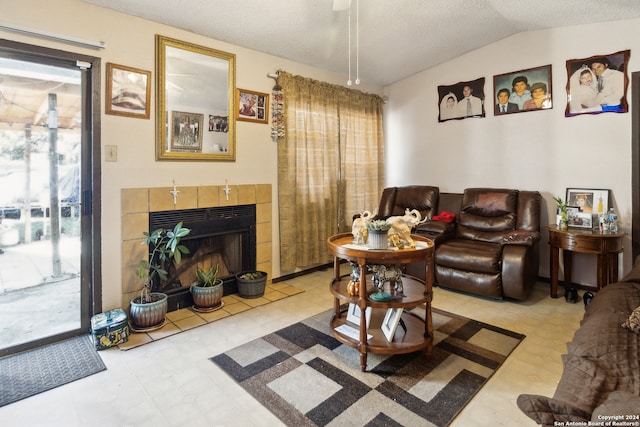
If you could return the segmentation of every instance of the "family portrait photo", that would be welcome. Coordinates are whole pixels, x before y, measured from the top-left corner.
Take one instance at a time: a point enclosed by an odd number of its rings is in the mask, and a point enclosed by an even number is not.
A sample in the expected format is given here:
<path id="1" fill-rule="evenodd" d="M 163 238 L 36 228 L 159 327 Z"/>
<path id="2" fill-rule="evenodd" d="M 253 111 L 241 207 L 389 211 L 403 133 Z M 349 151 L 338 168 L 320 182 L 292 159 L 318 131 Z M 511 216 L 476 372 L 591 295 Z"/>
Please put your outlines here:
<path id="1" fill-rule="evenodd" d="M 438 121 L 441 122 L 453 119 L 463 119 L 469 117 L 485 117 L 484 98 L 485 100 L 484 90 L 485 78 L 480 78 L 472 81 L 461 82 L 454 85 L 446 86 L 438 86 L 439 112 L 439 117 Z"/>
<path id="2" fill-rule="evenodd" d="M 551 109 L 553 105 L 552 98 L 551 65 L 544 66 L 512 72 L 494 76 L 494 114 L 499 115 L 538 110 L 545 109 Z"/>
<path id="3" fill-rule="evenodd" d="M 203 125 L 203 114 L 174 111 L 172 111 L 171 151 L 198 152 L 202 152 L 202 134 L 201 130 Z"/>
<path id="4" fill-rule="evenodd" d="M 606 112 L 614 112 L 623 113 L 628 111 L 628 106 L 626 98 L 626 93 L 628 84 L 627 69 L 630 51 L 626 50 L 611 54 L 594 56 L 588 58 L 568 60 L 566 64 L 568 76 L 567 91 L 568 98 L 565 116 L 569 117 L 581 114 L 596 114 Z"/>

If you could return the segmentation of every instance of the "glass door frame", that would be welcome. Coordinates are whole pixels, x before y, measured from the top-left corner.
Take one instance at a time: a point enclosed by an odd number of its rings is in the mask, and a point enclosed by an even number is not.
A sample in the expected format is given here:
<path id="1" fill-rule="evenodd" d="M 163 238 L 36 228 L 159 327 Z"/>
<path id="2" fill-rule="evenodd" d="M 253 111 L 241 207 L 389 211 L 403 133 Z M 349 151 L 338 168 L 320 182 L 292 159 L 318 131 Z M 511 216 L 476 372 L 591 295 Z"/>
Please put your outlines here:
<path id="1" fill-rule="evenodd" d="M 101 88 L 101 58 L 61 50 L 46 48 L 4 39 L 0 39 L 0 55 L 20 60 L 68 67 L 71 65 L 90 64 L 89 68 L 80 67 L 82 75 L 82 91 L 81 152 L 80 196 L 81 200 L 81 308 L 79 328 L 0 350 L 0 357 L 59 341 L 76 336 L 88 333 L 90 329 L 90 320 L 93 315 L 102 312 L 101 220 L 101 137 Z"/>

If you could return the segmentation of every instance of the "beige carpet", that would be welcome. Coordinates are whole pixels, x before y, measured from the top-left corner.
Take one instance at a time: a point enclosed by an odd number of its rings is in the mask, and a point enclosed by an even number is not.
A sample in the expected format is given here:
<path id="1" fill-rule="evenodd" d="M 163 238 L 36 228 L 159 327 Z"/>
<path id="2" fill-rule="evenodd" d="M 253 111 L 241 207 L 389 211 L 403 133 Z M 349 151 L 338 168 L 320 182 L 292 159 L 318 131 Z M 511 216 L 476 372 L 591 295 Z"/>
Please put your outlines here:
<path id="1" fill-rule="evenodd" d="M 329 334 L 330 310 L 211 358 L 215 363 L 288 426 L 447 426 L 481 388 L 523 339 L 523 335 L 439 310 L 433 309 L 435 347 L 430 358 L 426 358 L 424 352 L 390 356 L 368 354 L 367 372 L 360 372 L 359 352 L 340 343 Z"/>

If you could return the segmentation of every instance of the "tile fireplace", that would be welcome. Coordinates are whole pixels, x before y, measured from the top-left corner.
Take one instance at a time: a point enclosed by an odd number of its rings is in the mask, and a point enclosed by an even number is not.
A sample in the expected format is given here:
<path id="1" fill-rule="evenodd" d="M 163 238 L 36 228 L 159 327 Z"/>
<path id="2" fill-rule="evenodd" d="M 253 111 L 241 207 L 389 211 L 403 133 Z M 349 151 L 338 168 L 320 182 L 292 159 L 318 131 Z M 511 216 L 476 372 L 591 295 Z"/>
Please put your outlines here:
<path id="1" fill-rule="evenodd" d="M 234 275 L 238 272 L 252 269 L 265 270 L 272 279 L 271 184 L 252 184 L 248 185 L 230 186 L 227 199 L 226 186 L 177 187 L 178 191 L 174 206 L 173 187 L 123 189 L 121 194 L 122 208 L 122 305 L 128 308 L 130 299 L 137 295 L 141 286 L 134 272 L 139 260 L 148 256 L 147 246 L 140 244 L 144 231 L 160 228 L 172 228 L 180 220 L 193 231 L 180 242 L 189 248 L 191 255 L 184 257 L 181 264 L 170 273 L 170 279 L 165 283 L 155 283 L 153 288 L 170 295 L 170 311 L 180 308 L 189 303 L 188 287 L 195 278 L 195 266 L 220 264 L 219 278 L 225 282 L 225 295 L 237 292 Z"/>

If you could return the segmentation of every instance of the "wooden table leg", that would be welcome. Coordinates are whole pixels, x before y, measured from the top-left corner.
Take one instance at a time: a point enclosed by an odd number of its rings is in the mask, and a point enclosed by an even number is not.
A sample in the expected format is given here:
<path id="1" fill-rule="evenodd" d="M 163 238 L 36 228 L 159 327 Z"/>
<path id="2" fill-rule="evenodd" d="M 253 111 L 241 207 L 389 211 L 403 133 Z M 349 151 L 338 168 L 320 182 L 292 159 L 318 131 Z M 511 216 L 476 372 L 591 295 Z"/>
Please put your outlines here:
<path id="1" fill-rule="evenodd" d="M 365 351 L 364 353 L 360 353 L 360 358 L 361 370 L 362 372 L 366 372 L 367 360 L 367 354 Z"/>
<path id="2" fill-rule="evenodd" d="M 555 246 L 551 246 L 550 249 L 550 295 L 553 299 L 558 297 L 558 285 L 559 263 L 559 248 Z"/>
<path id="3" fill-rule="evenodd" d="M 564 273 L 564 284 L 565 290 L 572 286 L 572 268 L 573 252 L 565 249 L 562 250 L 563 253 Z"/>
<path id="4" fill-rule="evenodd" d="M 609 270 L 609 283 L 616 283 L 618 280 L 618 271 L 619 253 L 610 253 L 609 255 L 610 259 Z"/>
<path id="5" fill-rule="evenodd" d="M 599 290 L 606 286 L 609 274 L 609 256 L 606 254 L 597 254 L 597 289 Z"/>

